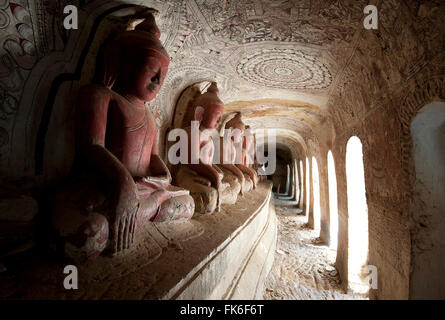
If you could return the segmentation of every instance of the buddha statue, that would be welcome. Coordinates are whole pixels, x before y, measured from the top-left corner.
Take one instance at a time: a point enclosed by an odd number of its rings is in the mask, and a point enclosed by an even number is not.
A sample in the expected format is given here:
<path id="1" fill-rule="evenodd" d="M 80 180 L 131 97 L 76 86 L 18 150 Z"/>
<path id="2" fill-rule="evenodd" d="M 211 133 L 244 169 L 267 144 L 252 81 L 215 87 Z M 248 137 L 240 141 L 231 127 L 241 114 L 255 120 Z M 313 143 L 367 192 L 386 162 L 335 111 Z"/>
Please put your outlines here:
<path id="1" fill-rule="evenodd" d="M 240 172 L 242 172 L 244 176 L 244 192 L 250 191 L 251 189 L 255 189 L 258 181 L 258 175 L 253 166 L 253 160 L 255 152 L 254 145 L 254 137 L 249 127 L 244 124 L 242 120 L 242 116 L 239 111 L 233 118 L 226 123 L 225 129 L 232 131 L 231 137 L 232 143 L 230 147 L 232 155 L 232 162 Z M 241 145 L 241 148 L 235 148 L 235 144 Z M 237 156 L 236 152 L 241 152 L 241 154 Z"/>
<path id="2" fill-rule="evenodd" d="M 252 183 L 247 175 L 237 167 L 236 163 L 242 161 L 241 156 L 241 150 L 237 151 L 237 147 L 242 147 L 244 129 L 244 124 L 230 120 L 224 127 L 224 135 L 221 139 L 220 144 L 220 163 L 219 165 L 226 176 L 236 179 L 240 185 L 240 194 L 242 195 L 252 189 Z M 235 117 L 237 117 L 239 113 L 237 113 Z"/>
<path id="3" fill-rule="evenodd" d="M 158 153 L 157 129 L 154 117 L 144 104 L 154 99 L 161 87 L 167 72 L 170 59 L 159 39 L 160 33 L 152 14 L 149 10 L 134 28 L 117 34 L 103 49 L 103 75 L 101 83 L 88 85 L 80 89 L 76 113 L 76 158 L 69 180 L 56 196 L 52 204 L 51 221 L 66 254 L 74 258 L 89 258 L 99 255 L 104 251 L 116 253 L 130 247 L 134 240 L 136 234 L 145 223 L 191 219 L 194 213 L 194 202 L 188 191 L 170 185 L 171 181 L 170 172 Z"/>
<path id="4" fill-rule="evenodd" d="M 224 108 L 224 104 L 218 97 L 219 91 L 215 82 L 213 81 L 205 93 L 200 93 L 192 100 L 184 117 L 182 123 L 182 128 L 187 132 L 188 140 L 188 162 L 175 165 L 175 183 L 180 186 L 189 190 L 191 195 L 195 200 L 196 212 L 204 214 L 209 214 L 220 209 L 221 204 L 235 204 L 237 197 L 241 187 L 237 181 L 225 176 L 223 172 L 213 161 L 215 154 L 215 147 L 213 137 L 211 133 L 218 133 L 217 129 L 221 122 Z M 198 134 L 192 134 L 192 129 L 193 121 L 197 126 Z M 195 157 L 198 161 L 191 161 Z"/>
<path id="5" fill-rule="evenodd" d="M 250 126 L 246 124 L 245 129 L 245 133 L 243 141 L 242 154 L 242 164 L 249 169 L 249 175 L 253 180 L 254 189 L 256 188 L 257 182 L 262 181 L 258 171 L 259 165 L 257 161 L 256 152 L 256 139 L 254 134 L 253 134 Z"/>

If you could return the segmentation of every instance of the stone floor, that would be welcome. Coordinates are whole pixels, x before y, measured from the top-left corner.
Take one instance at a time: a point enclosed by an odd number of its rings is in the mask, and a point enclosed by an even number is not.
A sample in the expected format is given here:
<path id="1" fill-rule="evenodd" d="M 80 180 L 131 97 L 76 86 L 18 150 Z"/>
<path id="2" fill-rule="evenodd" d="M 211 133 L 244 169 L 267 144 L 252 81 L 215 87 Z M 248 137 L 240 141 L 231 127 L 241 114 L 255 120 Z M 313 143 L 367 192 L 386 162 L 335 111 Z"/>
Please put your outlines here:
<path id="1" fill-rule="evenodd" d="M 340 279 L 335 266 L 336 251 L 317 243 L 317 232 L 306 227 L 307 217 L 295 213 L 295 209 L 288 206 L 276 205 L 275 209 L 278 220 L 278 241 L 274 264 L 265 284 L 264 300 L 339 300 L 364 299 L 360 296 L 345 294 L 340 285 Z"/>
<path id="2" fill-rule="evenodd" d="M 210 215 L 197 215 L 189 222 L 177 222 L 153 224 L 149 223 L 138 234 L 132 248 L 113 257 L 103 256 L 82 263 L 78 263 L 58 257 L 51 252 L 33 250 L 4 260 L 0 258 L 0 299 L 74 299 L 94 300 L 125 299 L 163 299 L 168 291 L 192 273 L 204 261 L 226 246 L 228 240 L 236 236 L 236 231 L 248 221 L 257 210 L 264 205 L 271 188 L 270 184 L 265 182 L 258 185 L 257 189 L 249 192 L 239 198 L 236 204 L 222 206 L 221 211 Z M 65 265 L 77 265 L 79 279 L 78 290 L 66 290 L 63 285 L 66 276 L 63 272 Z"/>

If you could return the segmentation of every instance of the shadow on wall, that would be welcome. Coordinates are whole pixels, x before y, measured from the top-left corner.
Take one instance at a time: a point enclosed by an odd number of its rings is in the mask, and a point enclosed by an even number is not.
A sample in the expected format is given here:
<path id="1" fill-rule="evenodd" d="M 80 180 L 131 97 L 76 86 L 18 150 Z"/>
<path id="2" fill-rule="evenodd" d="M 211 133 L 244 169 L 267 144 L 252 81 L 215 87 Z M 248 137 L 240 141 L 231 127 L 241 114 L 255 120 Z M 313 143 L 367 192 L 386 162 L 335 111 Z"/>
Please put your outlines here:
<path id="1" fill-rule="evenodd" d="M 411 131 L 413 147 L 413 157 L 415 169 L 415 178 L 413 187 L 414 201 L 412 216 L 414 228 L 411 232 L 412 240 L 412 270 L 410 278 L 410 299 L 445 299 L 445 278 L 443 274 L 445 267 L 445 214 L 445 102 L 434 102 L 422 108 L 411 123 Z"/>

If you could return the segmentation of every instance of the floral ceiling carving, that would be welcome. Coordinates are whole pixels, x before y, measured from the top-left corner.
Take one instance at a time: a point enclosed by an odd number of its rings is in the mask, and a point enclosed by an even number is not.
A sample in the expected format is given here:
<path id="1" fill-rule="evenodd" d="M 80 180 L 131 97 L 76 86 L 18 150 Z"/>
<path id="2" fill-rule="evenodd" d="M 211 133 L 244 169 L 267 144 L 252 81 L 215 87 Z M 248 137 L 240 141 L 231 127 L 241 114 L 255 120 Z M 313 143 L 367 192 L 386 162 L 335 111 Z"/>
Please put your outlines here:
<path id="1" fill-rule="evenodd" d="M 176 99 L 187 86 L 203 81 L 216 80 L 220 87 L 220 96 L 225 103 L 263 99 L 281 99 L 297 101 L 323 107 L 327 106 L 328 96 L 338 74 L 347 63 L 346 59 L 355 47 L 354 40 L 363 16 L 364 0 L 302 0 L 241 0 L 122 0 L 114 2 L 106 0 L 0 0 L 1 59 L 0 64 L 0 131 L 1 139 L 0 162 L 7 160 L 7 146 L 11 144 L 11 132 L 16 122 L 16 115 L 25 105 L 20 104 L 23 89 L 31 71 L 41 62 L 50 63 L 48 59 L 54 52 L 72 54 L 65 49 L 70 47 L 71 33 L 63 28 L 63 7 L 67 4 L 77 5 L 80 13 L 79 28 L 90 28 L 87 23 L 88 19 L 93 20 L 107 9 L 125 4 L 144 5 L 158 9 L 157 21 L 162 33 L 161 39 L 172 60 L 165 83 L 156 99 L 149 104 L 161 130 L 165 129 L 171 119 Z M 289 115 L 289 121 L 294 121 L 292 128 L 298 127 L 298 120 Z M 37 76 L 33 81 L 40 81 Z"/>
<path id="2" fill-rule="evenodd" d="M 323 89 L 328 87 L 332 81 L 331 75 L 327 66 L 319 61 L 318 59 L 299 50 L 287 49 L 282 50 L 276 49 L 263 49 L 243 58 L 237 66 L 237 73 L 243 78 L 250 82 L 268 87 L 282 89 Z"/>

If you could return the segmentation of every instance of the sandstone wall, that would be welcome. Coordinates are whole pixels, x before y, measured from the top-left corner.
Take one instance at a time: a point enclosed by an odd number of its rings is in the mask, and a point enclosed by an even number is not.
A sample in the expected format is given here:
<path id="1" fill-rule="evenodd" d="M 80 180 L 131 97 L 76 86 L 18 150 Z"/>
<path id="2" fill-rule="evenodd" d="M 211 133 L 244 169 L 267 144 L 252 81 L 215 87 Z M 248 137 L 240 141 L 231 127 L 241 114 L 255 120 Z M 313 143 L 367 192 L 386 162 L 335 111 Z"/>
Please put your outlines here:
<path id="1" fill-rule="evenodd" d="M 362 139 L 369 221 L 369 264 L 377 266 L 379 272 L 378 290 L 371 290 L 372 298 L 408 298 L 410 273 L 411 245 L 416 246 L 415 237 L 417 226 L 411 223 L 413 197 L 412 186 L 414 175 L 411 150 L 411 139 L 409 128 L 411 121 L 419 109 L 429 102 L 445 98 L 444 78 L 445 74 L 444 51 L 445 43 L 443 23 L 439 22 L 445 14 L 445 4 L 439 1 L 409 2 L 381 1 L 379 8 L 380 16 L 378 30 L 361 32 L 358 44 L 329 100 L 330 108 L 337 136 L 333 142 L 333 152 L 336 165 L 338 186 L 338 204 L 340 220 L 339 231 L 342 235 L 340 239 L 337 263 L 343 280 L 347 276 L 347 208 L 345 166 L 345 155 L 346 143 L 351 136 L 355 135 Z"/>

